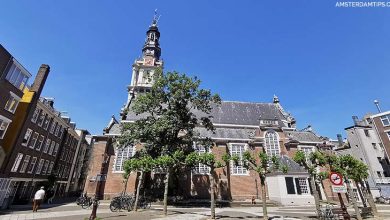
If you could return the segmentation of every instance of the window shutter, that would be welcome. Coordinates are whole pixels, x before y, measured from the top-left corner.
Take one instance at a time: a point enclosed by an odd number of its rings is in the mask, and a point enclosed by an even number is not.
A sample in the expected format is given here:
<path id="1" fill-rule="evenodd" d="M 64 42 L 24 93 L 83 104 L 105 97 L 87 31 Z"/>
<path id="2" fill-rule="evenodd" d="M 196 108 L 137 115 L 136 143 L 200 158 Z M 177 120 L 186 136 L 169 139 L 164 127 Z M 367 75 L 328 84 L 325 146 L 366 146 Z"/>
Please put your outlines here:
<path id="1" fill-rule="evenodd" d="M 295 194 L 294 184 L 293 181 L 293 177 L 285 177 L 286 186 L 287 190 L 287 194 Z"/>
<path id="2" fill-rule="evenodd" d="M 297 191 L 297 194 L 300 194 L 298 195 L 302 194 L 300 187 L 299 180 L 298 178 L 295 178 L 295 183 Z"/>

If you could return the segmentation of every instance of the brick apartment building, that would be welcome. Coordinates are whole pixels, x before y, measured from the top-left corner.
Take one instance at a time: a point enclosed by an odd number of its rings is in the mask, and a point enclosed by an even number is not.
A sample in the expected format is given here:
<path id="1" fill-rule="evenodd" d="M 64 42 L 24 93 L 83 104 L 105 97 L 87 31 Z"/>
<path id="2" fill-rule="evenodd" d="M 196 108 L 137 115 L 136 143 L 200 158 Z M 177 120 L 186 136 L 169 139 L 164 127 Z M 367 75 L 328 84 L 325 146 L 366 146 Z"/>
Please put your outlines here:
<path id="1" fill-rule="evenodd" d="M 229 152 L 232 156 L 237 154 L 240 158 L 245 150 L 249 150 L 253 152 L 265 151 L 267 154 L 280 156 L 283 163 L 289 166 L 290 170 L 288 174 L 276 173 L 267 178 L 267 188 L 269 199 L 285 204 L 313 204 L 314 200 L 309 184 L 309 174 L 290 158 L 299 148 L 308 154 L 324 144 L 324 140 L 310 130 L 298 131 L 296 127 L 296 120 L 284 110 L 276 95 L 271 103 L 256 103 L 229 101 L 222 101 L 221 105 L 216 107 L 212 110 L 213 122 L 216 129 L 215 133 L 209 133 L 201 127 L 197 128 L 201 135 L 211 137 L 216 146 L 211 150 L 219 159 L 223 153 Z M 153 83 L 148 76 L 153 76 L 155 69 L 164 67 L 160 58 L 161 50 L 159 43 L 160 33 L 155 19 L 146 33 L 147 37 L 142 50 L 142 58 L 136 60 L 133 64 L 131 82 L 128 88 L 128 99 L 120 114 L 122 119 L 118 120 L 113 116 L 105 129 L 102 136 L 95 136 L 92 155 L 92 161 L 85 188 L 89 194 L 94 194 L 97 186 L 100 186 L 99 192 L 101 197 L 109 198 L 117 195 L 125 189 L 132 194 L 136 184 L 136 174 L 131 174 L 126 186 L 123 177 L 123 162 L 133 156 L 138 147 L 130 146 L 119 148 L 115 141 L 115 137 L 120 136 L 121 123 L 130 123 L 140 118 L 131 110 L 132 102 L 140 93 L 148 92 Z M 232 163 L 229 167 L 217 169 L 216 183 L 217 187 L 216 197 L 224 199 L 249 199 L 261 196 L 260 181 L 258 175 L 254 172 L 247 170 L 241 165 L 236 166 Z M 188 198 L 209 198 L 209 170 L 200 163 L 194 170 L 184 173 L 176 181 L 176 193 L 180 193 Z M 154 185 L 162 184 L 162 178 L 165 174 L 156 170 L 144 181 Z M 205 152 L 203 147 L 194 147 L 198 152 Z M 323 186 L 320 193 L 325 197 Z M 153 193 L 159 194 L 159 190 Z"/>
<path id="2" fill-rule="evenodd" d="M 73 184 L 71 189 L 77 190 L 80 188 L 78 180 L 74 182 L 75 171 L 82 172 L 76 162 L 87 162 L 84 157 L 85 153 L 81 155 L 83 158 L 78 157 L 80 149 L 85 152 L 85 137 L 88 132 L 83 130 L 81 137 L 76 131 L 74 122 L 70 122 L 70 118 L 61 115 L 61 113 L 54 108 L 54 102 L 52 98 L 45 98 L 40 96 L 43 89 L 50 70 L 49 65 L 41 65 L 33 83 L 30 87 L 26 85 L 27 80 L 22 78 L 17 85 L 20 90 L 24 89 L 15 94 L 19 97 L 12 111 L 15 120 L 6 127 L 8 131 L 4 136 L 4 140 L 3 145 L 7 151 L 0 169 L 0 207 L 4 208 L 13 203 L 22 203 L 29 202 L 31 197 L 38 187 L 54 184 L 53 189 L 59 197 L 69 192 L 70 185 Z M 8 79 L 10 74 L 23 72 L 25 76 L 32 76 L 13 59 L 10 59 L 9 66 L 5 70 L 6 74 L 5 79 Z M 11 98 L 10 97 L 0 97 L 0 103 Z M 6 63 L 2 58 L 0 63 Z M 8 107 L 8 103 L 5 110 L 9 111 Z M 4 108 L 0 108 L 1 113 Z M 82 163 L 80 167 L 85 167 Z"/>
<path id="3" fill-rule="evenodd" d="M 7 144 L 4 140 L 6 136 L 11 135 L 8 129 L 10 124 L 14 121 L 15 117 L 15 112 L 18 105 L 23 95 L 24 88 L 27 84 L 27 82 L 31 75 L 0 43 L 0 167 L 5 159 L 6 155 L 10 153 L 11 149 L 8 143 Z"/>

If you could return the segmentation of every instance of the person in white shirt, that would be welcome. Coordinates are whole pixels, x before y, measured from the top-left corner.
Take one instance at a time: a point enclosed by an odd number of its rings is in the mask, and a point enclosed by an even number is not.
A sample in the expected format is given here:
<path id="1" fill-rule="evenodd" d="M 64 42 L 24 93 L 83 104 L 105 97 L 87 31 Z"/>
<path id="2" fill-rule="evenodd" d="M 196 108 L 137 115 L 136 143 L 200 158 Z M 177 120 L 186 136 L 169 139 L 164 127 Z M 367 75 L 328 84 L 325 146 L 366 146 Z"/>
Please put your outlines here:
<path id="1" fill-rule="evenodd" d="M 44 199 L 45 195 L 44 187 L 42 186 L 35 194 L 33 202 L 33 212 L 37 212 L 38 209 L 40 205 Z"/>

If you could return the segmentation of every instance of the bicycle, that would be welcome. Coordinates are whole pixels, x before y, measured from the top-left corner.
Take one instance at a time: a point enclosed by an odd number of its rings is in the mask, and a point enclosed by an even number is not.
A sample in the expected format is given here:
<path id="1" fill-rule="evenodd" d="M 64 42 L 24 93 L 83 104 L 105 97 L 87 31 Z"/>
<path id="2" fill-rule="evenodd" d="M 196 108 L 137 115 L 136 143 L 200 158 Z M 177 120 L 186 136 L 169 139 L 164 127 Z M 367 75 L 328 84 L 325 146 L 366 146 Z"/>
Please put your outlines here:
<path id="1" fill-rule="evenodd" d="M 138 206 L 139 208 L 146 209 L 150 209 L 151 207 L 151 203 L 150 199 L 145 196 L 141 196 L 139 199 Z"/>
<path id="2" fill-rule="evenodd" d="M 134 200 L 132 196 L 126 195 L 122 195 L 120 196 L 114 197 L 112 201 L 111 200 L 110 205 L 109 207 L 112 212 L 116 212 L 122 209 L 124 209 L 128 211 L 131 211 L 133 206 Z"/>
<path id="3" fill-rule="evenodd" d="M 93 201 L 91 197 L 88 197 L 86 193 L 84 194 L 83 194 L 76 200 L 76 204 L 81 206 L 84 209 L 89 208 L 93 203 Z"/>

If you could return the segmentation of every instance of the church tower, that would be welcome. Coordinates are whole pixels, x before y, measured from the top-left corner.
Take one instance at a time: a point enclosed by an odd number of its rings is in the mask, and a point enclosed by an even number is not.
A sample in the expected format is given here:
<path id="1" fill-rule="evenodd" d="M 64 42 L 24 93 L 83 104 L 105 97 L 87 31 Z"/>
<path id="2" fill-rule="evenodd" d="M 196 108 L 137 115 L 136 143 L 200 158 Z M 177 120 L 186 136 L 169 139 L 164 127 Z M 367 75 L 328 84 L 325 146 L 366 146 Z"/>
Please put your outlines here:
<path id="1" fill-rule="evenodd" d="M 163 62 L 160 58 L 161 54 L 161 50 L 159 42 L 160 34 L 157 24 L 160 16 L 157 15 L 156 10 L 152 23 L 146 33 L 146 39 L 144 45 L 142 49 L 142 58 L 137 59 L 132 66 L 132 76 L 130 85 L 128 87 L 128 100 L 123 110 L 122 108 L 122 118 L 124 115 L 124 111 L 129 108 L 131 102 L 137 95 L 141 93 L 150 91 L 153 84 L 154 80 L 153 78 L 158 68 L 163 68 Z"/>

